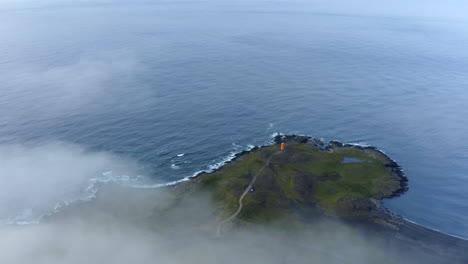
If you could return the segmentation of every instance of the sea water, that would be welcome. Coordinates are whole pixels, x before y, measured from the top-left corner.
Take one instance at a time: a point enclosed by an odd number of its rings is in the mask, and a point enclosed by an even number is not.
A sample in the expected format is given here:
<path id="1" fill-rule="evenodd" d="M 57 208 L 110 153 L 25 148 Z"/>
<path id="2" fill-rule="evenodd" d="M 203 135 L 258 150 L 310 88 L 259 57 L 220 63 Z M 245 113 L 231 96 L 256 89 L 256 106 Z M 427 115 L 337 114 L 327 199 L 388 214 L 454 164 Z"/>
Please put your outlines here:
<path id="1" fill-rule="evenodd" d="M 155 180 L 154 187 L 185 179 L 198 171 L 213 169 L 239 151 L 270 142 L 272 133 L 294 133 L 376 146 L 400 164 L 409 180 L 409 192 L 399 198 L 385 201 L 386 206 L 410 220 L 452 234 L 468 237 L 468 91 L 468 21 L 444 13 L 433 15 L 419 12 L 417 7 L 399 12 L 368 9 L 364 5 L 355 7 L 326 6 L 318 1 L 269 2 L 255 1 L 144 1 L 86 2 L 52 1 L 41 4 L 4 4 L 0 9 L 0 144 L 38 144 L 51 141 L 73 143 L 94 151 L 104 151 L 136 160 L 140 165 L 140 174 Z M 117 174 L 103 169 L 103 178 Z"/>

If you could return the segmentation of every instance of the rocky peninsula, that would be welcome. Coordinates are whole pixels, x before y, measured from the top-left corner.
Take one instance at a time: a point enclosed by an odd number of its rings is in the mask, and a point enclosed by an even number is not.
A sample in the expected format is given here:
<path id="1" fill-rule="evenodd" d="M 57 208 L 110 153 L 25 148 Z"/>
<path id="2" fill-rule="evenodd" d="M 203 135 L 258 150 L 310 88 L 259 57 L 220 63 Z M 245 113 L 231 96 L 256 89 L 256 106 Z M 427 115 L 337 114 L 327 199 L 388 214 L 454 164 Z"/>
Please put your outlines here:
<path id="1" fill-rule="evenodd" d="M 287 230 L 291 226 L 302 225 L 311 226 L 325 219 L 343 223 L 364 234 L 378 234 L 378 242 L 383 248 L 391 246 L 396 249 L 415 253 L 423 263 L 468 263 L 468 242 L 412 223 L 386 209 L 383 204 L 383 200 L 403 195 L 408 189 L 408 180 L 398 164 L 381 151 L 374 147 L 344 144 L 334 140 L 326 144 L 321 140 L 305 136 L 291 135 L 277 135 L 271 145 L 258 147 L 237 154 L 234 159 L 215 171 L 201 173 L 190 180 L 177 186 L 172 192 L 177 199 L 156 210 L 155 216 L 169 215 L 173 209 L 200 195 L 208 195 L 215 203 L 214 209 L 202 222 L 209 218 L 213 225 L 217 225 L 218 235 L 226 235 L 240 227 L 274 224 L 276 228 Z M 395 263 L 406 263 L 403 257 Z M 285 143 L 285 149 L 281 150 L 280 145 Z"/>

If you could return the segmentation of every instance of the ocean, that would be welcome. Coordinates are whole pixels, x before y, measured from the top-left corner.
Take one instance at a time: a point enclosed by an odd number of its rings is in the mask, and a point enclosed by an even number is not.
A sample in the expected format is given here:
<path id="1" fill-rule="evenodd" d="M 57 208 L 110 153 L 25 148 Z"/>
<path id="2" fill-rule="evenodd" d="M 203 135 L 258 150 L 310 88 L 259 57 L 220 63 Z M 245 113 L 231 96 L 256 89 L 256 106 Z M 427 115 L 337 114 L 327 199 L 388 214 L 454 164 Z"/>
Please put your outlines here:
<path id="1" fill-rule="evenodd" d="M 61 191 L 36 208 L 34 197 L 42 197 L 43 193 L 21 193 L 29 198 L 16 206 L 0 210 L 0 222 L 28 224 L 28 217 L 51 213 L 73 201 L 91 202 L 99 185 L 111 181 L 134 187 L 154 187 L 186 178 L 202 170 L 210 170 L 237 152 L 270 142 L 273 133 L 300 134 L 332 140 L 376 146 L 400 164 L 409 180 L 409 191 L 401 197 L 385 201 L 386 207 L 416 223 L 454 235 L 468 238 L 468 51 L 468 20 L 448 15 L 433 16 L 416 12 L 376 12 L 326 6 L 320 1 L 118 1 L 71 3 L 67 1 L 55 1 L 42 5 L 3 4 L 0 11 L 0 157 L 10 162 L 0 161 L 0 180 L 7 183 L 11 177 L 10 171 L 20 167 L 28 171 L 21 183 L 0 185 L 2 205 L 23 198 L 12 192 L 17 187 L 24 190 L 47 184 Z M 61 164 L 75 164 L 73 160 L 47 159 L 47 167 L 36 160 L 42 156 L 40 148 L 51 143 L 62 146 L 55 151 L 63 157 L 71 153 L 63 150 L 71 146 L 73 155 L 92 155 L 82 160 L 86 165 L 94 160 L 94 153 L 105 153 L 120 162 L 105 162 L 87 173 L 87 182 L 70 183 L 60 168 L 61 180 L 47 180 L 47 168 Z M 133 168 L 115 168 L 124 160 L 131 160 Z M 37 153 L 24 160 L 23 153 Z M 70 165 L 69 171 L 80 169 Z"/>

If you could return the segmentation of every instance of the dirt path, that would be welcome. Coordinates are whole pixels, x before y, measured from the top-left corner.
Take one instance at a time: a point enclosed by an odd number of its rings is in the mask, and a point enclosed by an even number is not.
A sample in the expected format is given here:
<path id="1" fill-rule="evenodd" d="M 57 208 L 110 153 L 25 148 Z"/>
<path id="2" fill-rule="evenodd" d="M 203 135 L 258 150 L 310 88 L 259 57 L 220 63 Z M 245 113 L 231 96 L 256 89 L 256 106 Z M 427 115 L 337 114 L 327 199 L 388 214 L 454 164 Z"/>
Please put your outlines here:
<path id="1" fill-rule="evenodd" d="M 279 153 L 281 151 L 277 151 L 271 155 L 267 161 L 252 179 L 240 197 L 238 201 L 239 205 L 236 211 L 232 215 L 221 222 L 219 224 L 217 230 L 217 236 L 220 236 L 223 224 L 224 224 L 236 218 L 241 211 L 243 207 L 243 200 L 244 198 L 249 192 L 251 190 L 257 179 L 260 174 L 269 163 L 273 156 Z"/>

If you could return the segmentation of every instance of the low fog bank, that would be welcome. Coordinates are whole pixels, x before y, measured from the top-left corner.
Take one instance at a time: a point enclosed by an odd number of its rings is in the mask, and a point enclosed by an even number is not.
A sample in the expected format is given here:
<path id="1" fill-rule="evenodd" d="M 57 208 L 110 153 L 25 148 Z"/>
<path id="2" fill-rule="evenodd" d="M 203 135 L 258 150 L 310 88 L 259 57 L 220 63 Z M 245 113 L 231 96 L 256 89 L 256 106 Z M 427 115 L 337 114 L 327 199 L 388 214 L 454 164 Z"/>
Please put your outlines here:
<path id="1" fill-rule="evenodd" d="M 386 238 L 365 234 L 360 230 L 331 220 L 321 220 L 312 225 L 306 225 L 282 219 L 272 223 L 224 225 L 220 237 L 216 232 L 221 219 L 218 204 L 209 193 L 193 192 L 188 199 L 181 199 L 188 192 L 184 188 L 172 187 L 153 189 L 133 188 L 121 183 L 132 178 L 118 178 L 117 175 L 135 175 L 138 166 L 135 162 L 107 153 L 89 151 L 80 146 L 62 143 L 50 143 L 34 146 L 0 146 L 0 212 L 3 220 L 8 219 L 25 225 L 14 225 L 0 224 L 0 263 L 18 264 L 29 263 L 43 264 L 66 263 L 166 263 L 170 264 L 187 263 L 315 263 L 396 263 L 416 263 L 419 252 L 401 252 L 400 247 L 391 243 L 384 243 Z M 40 220 L 40 224 L 31 224 L 32 220 Z M 54 211 L 57 204 L 62 206 Z M 113 169 L 112 173 L 102 173 Z"/>
<path id="2" fill-rule="evenodd" d="M 132 161 L 109 153 L 99 152 L 91 152 L 80 146 L 66 143 L 56 142 L 29 146 L 21 145 L 0 145 L 0 223 L 12 223 L 16 222 L 22 224 L 38 221 L 42 215 L 51 213 L 61 207 L 77 201 L 87 201 L 93 198 L 100 184 L 109 181 L 131 181 L 125 175 L 135 175 L 137 170 L 137 164 Z"/>
<path id="3" fill-rule="evenodd" d="M 252 225 L 226 229 L 220 237 L 216 235 L 217 221 L 213 213 L 216 209 L 216 204 L 207 193 L 171 209 L 177 199 L 169 189 L 137 189 L 127 188 L 117 185 L 106 185 L 93 202 L 78 204 L 67 208 L 60 213 L 46 219 L 38 225 L 0 227 L 0 263 L 18 264 L 23 263 L 49 264 L 60 263 L 80 264 L 85 263 L 166 263 L 170 264 L 191 263 L 217 264 L 222 263 L 331 263 L 392 263 L 406 253 L 379 246 L 379 239 L 364 235 L 359 231 L 339 223 L 324 221 L 311 227 L 299 226 L 280 228 L 276 224 L 262 225 Z M 405 258 L 410 263 L 414 263 L 411 258 Z"/>

